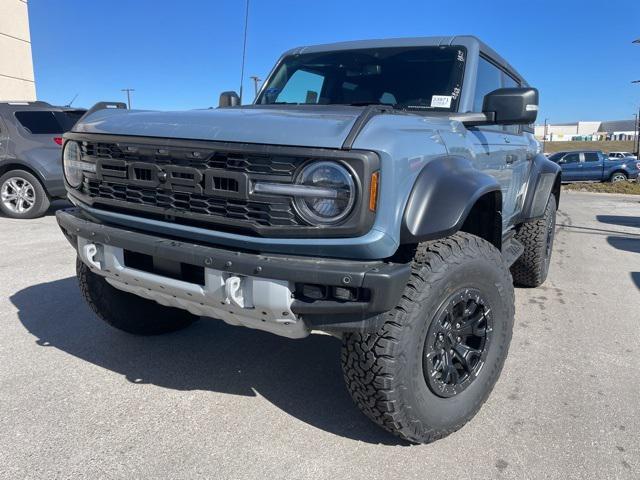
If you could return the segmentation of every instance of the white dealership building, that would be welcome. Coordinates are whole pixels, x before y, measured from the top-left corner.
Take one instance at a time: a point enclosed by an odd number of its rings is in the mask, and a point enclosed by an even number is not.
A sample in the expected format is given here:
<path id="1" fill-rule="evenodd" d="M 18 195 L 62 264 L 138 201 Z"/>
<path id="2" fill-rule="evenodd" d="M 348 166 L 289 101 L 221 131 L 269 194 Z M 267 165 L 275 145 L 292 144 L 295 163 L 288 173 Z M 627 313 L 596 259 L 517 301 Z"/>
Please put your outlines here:
<path id="1" fill-rule="evenodd" d="M 27 0 L 0 0 L 0 101 L 13 100 L 36 100 L 36 89 L 32 57 Z"/>
<path id="2" fill-rule="evenodd" d="M 636 129 L 635 120 L 631 119 L 627 120 L 607 121 L 581 121 L 570 123 L 535 125 L 535 136 L 540 140 L 544 139 L 548 141 L 587 141 L 610 140 L 634 140 L 636 137 Z"/>

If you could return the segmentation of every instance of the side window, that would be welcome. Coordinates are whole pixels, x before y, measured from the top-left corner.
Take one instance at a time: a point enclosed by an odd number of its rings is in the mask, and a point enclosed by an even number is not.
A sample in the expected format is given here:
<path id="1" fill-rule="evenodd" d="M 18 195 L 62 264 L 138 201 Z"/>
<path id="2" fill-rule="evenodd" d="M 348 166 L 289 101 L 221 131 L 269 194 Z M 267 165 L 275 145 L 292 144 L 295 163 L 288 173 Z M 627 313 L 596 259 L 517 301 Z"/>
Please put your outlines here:
<path id="1" fill-rule="evenodd" d="M 305 70 L 296 70 L 288 80 L 276 98 L 276 103 L 318 103 L 324 80 L 324 76 Z"/>
<path id="2" fill-rule="evenodd" d="M 513 78 L 510 75 L 503 71 L 502 74 L 502 84 L 503 88 L 516 88 L 521 85 Z M 511 133 L 512 134 L 516 134 L 520 133 L 520 125 L 505 125 L 503 128 L 505 132 Z"/>
<path id="3" fill-rule="evenodd" d="M 562 158 L 562 163 L 564 164 L 568 164 L 579 163 L 580 161 L 580 154 L 578 153 L 569 153 Z"/>
<path id="4" fill-rule="evenodd" d="M 600 159 L 598 152 L 584 152 L 584 156 L 585 162 L 598 162 Z"/>
<path id="5" fill-rule="evenodd" d="M 62 126 L 61 126 L 53 112 L 49 111 L 19 111 L 15 113 L 15 117 L 24 128 L 32 134 L 60 134 L 65 132 Z"/>
<path id="6" fill-rule="evenodd" d="M 515 79 L 505 72 L 502 72 L 503 83 L 503 87 L 506 88 L 515 88 L 520 87 L 520 86 L 519 82 L 515 80 Z"/>
<path id="7" fill-rule="evenodd" d="M 483 99 L 485 95 L 501 87 L 502 85 L 502 71 L 485 59 L 480 57 L 479 61 L 474 99 L 473 112 L 482 112 Z"/>

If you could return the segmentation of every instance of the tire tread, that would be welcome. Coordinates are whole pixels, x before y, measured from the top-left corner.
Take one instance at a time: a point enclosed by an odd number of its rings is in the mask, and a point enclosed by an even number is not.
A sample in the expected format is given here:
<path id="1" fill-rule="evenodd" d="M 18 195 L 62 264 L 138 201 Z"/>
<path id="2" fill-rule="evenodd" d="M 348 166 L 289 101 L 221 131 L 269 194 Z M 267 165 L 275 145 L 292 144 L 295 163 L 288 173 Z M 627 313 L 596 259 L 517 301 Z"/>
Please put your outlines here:
<path id="1" fill-rule="evenodd" d="M 500 268 L 504 289 L 503 296 L 510 310 L 508 314 L 513 318 L 514 300 L 511 277 L 499 251 L 488 242 L 470 234 L 460 232 L 444 239 L 418 244 L 412 264 L 412 273 L 404 292 L 397 306 L 386 314 L 388 320 L 374 333 L 351 333 L 344 336 L 341 359 L 346 386 L 354 401 L 364 414 L 386 430 L 408 441 L 416 443 L 429 443 L 442 438 L 460 429 L 475 415 L 487 398 L 502 368 L 511 336 L 510 328 L 501 358 L 486 382 L 491 384 L 486 393 L 474 407 L 472 412 L 460 421 L 446 428 L 434 428 L 424 425 L 412 414 L 411 407 L 403 404 L 400 394 L 401 390 L 407 388 L 398 377 L 399 368 L 404 362 L 400 337 L 405 331 L 415 329 L 415 322 L 410 321 L 409 314 L 420 306 L 417 300 L 419 290 L 430 289 L 431 283 L 445 275 L 450 267 L 468 260 L 470 256 L 476 257 L 481 256 Z"/>

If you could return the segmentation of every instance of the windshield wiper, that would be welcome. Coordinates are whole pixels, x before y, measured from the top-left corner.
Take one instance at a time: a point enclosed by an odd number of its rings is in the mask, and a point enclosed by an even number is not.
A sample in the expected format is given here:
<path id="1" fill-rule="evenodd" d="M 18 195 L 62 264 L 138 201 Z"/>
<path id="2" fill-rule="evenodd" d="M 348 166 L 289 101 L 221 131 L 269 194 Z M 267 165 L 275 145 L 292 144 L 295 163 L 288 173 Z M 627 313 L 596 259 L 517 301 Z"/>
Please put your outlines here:
<path id="1" fill-rule="evenodd" d="M 354 106 L 367 106 L 374 105 L 387 106 L 395 109 L 400 107 L 396 104 L 386 103 L 382 102 L 372 101 L 365 101 L 361 102 L 354 102 L 345 104 L 345 105 Z"/>

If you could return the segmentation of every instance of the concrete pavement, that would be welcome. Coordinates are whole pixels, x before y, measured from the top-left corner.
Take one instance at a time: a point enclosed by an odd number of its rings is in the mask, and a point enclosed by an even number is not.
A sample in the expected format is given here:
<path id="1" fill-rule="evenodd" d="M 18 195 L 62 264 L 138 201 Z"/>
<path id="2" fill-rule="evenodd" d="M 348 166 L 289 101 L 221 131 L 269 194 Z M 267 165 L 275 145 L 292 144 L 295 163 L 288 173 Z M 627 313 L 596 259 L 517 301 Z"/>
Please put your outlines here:
<path id="1" fill-rule="evenodd" d="M 563 192 L 553 261 L 549 279 L 542 288 L 516 290 L 517 317 L 510 353 L 498 385 L 478 415 L 462 430 L 429 446 L 409 446 L 370 423 L 353 405 L 343 385 L 339 363 L 339 340 L 325 335 L 294 341 L 213 321 L 201 321 L 184 331 L 162 337 L 136 338 L 102 325 L 81 301 L 74 275 L 74 252 L 58 230 L 53 215 L 31 221 L 0 220 L 0 478 L 195 478 L 272 479 L 379 478 L 632 479 L 640 476 L 640 197 Z"/>

